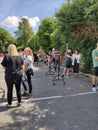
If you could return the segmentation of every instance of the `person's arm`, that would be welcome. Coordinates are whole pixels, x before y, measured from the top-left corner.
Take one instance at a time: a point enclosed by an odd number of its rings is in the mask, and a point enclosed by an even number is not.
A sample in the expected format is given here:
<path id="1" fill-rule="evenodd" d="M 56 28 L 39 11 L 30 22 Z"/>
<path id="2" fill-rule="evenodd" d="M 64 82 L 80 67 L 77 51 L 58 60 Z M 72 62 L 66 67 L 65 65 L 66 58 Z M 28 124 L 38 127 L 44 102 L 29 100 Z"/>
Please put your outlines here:
<path id="1" fill-rule="evenodd" d="M 73 57 L 67 54 L 66 56 L 67 58 L 71 58 Z"/>
<path id="2" fill-rule="evenodd" d="M 23 70 L 24 68 L 24 72 L 26 72 L 28 67 L 28 64 L 24 63 Z"/>
<path id="3" fill-rule="evenodd" d="M 28 67 L 28 60 L 27 57 L 24 61 L 23 68 L 24 72 L 26 72 Z"/>
<path id="4" fill-rule="evenodd" d="M 94 60 L 98 60 L 98 57 L 96 56 L 95 55 Z"/>
<path id="5" fill-rule="evenodd" d="M 7 62 L 7 58 L 6 54 L 3 58 L 2 62 L 1 63 L 2 67 L 5 68 L 6 68 L 7 64 L 6 60 Z"/>

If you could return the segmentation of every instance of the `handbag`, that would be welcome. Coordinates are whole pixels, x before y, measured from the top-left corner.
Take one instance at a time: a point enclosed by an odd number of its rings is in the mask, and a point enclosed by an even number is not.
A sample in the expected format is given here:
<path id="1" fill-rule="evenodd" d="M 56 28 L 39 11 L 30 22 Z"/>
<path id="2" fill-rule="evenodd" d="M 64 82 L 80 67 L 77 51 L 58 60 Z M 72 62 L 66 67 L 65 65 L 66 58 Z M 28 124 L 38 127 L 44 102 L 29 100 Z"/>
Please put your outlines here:
<path id="1" fill-rule="evenodd" d="M 23 71 L 21 67 L 19 67 L 16 71 L 12 72 L 13 76 L 13 80 L 15 84 L 16 83 L 21 79 L 23 75 Z"/>
<path id="2" fill-rule="evenodd" d="M 33 76 L 34 75 L 33 70 L 32 68 L 31 68 L 27 70 L 26 74 L 28 75 L 32 75 Z"/>

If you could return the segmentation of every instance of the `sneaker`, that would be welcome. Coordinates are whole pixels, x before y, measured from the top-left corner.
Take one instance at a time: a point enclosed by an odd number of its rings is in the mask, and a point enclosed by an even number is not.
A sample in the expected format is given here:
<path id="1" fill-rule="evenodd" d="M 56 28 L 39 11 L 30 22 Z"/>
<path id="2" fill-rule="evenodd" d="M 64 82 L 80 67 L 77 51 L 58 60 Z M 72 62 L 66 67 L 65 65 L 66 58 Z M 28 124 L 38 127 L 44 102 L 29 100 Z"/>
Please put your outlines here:
<path id="1" fill-rule="evenodd" d="M 21 107 L 21 103 L 17 103 L 18 108 L 20 105 Z"/>
<path id="2" fill-rule="evenodd" d="M 96 90 L 98 90 L 98 86 L 96 86 Z"/>
<path id="3" fill-rule="evenodd" d="M 11 108 L 12 106 L 9 104 L 6 105 L 7 108 Z"/>
<path id="4" fill-rule="evenodd" d="M 65 76 L 68 78 L 70 78 L 70 75 Z"/>
<path id="5" fill-rule="evenodd" d="M 98 82 L 96 85 L 96 90 L 98 90 Z"/>
<path id="6" fill-rule="evenodd" d="M 26 97 L 24 96 L 29 96 L 29 94 L 26 90 L 22 95 L 22 96 Z"/>
<path id="7" fill-rule="evenodd" d="M 30 93 L 29 92 L 28 98 L 32 98 L 32 94 Z"/>
<path id="8" fill-rule="evenodd" d="M 64 78 L 64 75 L 60 76 L 63 78 Z"/>
<path id="9" fill-rule="evenodd" d="M 94 92 L 96 92 L 96 87 L 93 87 L 92 90 Z"/>

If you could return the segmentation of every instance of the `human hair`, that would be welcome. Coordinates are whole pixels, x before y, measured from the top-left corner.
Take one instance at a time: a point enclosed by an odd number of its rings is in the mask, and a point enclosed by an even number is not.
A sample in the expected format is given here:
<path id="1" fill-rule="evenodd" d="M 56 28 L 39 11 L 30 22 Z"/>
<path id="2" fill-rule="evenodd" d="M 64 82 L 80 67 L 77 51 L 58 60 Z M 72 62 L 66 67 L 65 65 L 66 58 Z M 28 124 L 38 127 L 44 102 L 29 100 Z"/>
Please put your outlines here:
<path id="1" fill-rule="evenodd" d="M 96 44 L 97 46 L 98 48 L 98 43 Z"/>
<path id="2" fill-rule="evenodd" d="M 26 47 L 24 50 L 24 51 L 28 51 L 28 54 L 32 56 L 32 60 L 34 61 L 34 56 L 32 51 L 30 47 Z"/>
<path id="3" fill-rule="evenodd" d="M 14 44 L 9 44 L 8 49 L 8 54 L 11 56 L 18 56 L 19 55 L 16 47 Z"/>

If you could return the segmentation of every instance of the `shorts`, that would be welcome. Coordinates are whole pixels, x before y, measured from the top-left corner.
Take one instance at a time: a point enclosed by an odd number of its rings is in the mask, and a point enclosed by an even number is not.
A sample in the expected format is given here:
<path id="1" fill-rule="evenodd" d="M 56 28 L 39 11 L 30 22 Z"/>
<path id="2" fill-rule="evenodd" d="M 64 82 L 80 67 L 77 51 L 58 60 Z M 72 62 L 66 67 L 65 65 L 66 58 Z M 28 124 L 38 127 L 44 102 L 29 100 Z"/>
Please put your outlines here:
<path id="1" fill-rule="evenodd" d="M 65 64 L 66 69 L 67 68 L 71 68 L 72 66 L 72 62 L 70 61 L 66 61 Z"/>
<path id="2" fill-rule="evenodd" d="M 92 73 L 96 76 L 98 76 L 98 67 L 94 67 L 94 73 Z"/>

